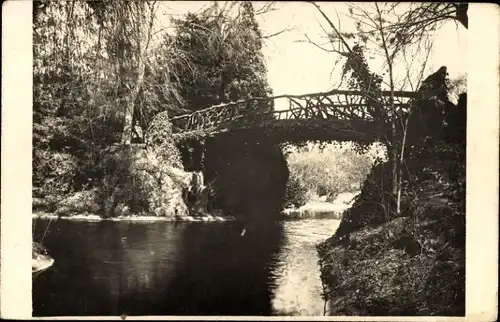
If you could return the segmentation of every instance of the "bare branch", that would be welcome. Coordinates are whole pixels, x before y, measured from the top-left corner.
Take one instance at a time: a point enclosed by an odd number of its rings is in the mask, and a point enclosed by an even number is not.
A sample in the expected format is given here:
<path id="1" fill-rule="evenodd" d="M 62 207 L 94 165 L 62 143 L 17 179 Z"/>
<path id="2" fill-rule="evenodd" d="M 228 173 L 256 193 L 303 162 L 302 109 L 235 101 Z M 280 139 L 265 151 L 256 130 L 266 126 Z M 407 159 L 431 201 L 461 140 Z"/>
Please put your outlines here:
<path id="1" fill-rule="evenodd" d="M 315 2 L 309 2 L 313 4 L 329 24 L 336 34 L 338 38 L 343 44 L 349 52 L 353 52 L 352 51 L 350 47 L 338 30 L 328 17 L 322 10 Z"/>
<path id="2" fill-rule="evenodd" d="M 307 38 L 307 42 L 306 40 L 297 40 L 294 42 L 304 42 L 309 43 L 326 52 L 332 53 L 334 52 L 339 54 L 343 56 L 347 56 L 347 53 L 343 52 L 333 49 L 327 49 L 321 46 L 314 42 L 305 34 L 304 36 Z"/>
<path id="3" fill-rule="evenodd" d="M 259 9 L 255 11 L 255 16 L 261 15 L 270 12 L 277 10 L 278 9 L 272 7 L 276 4 L 276 1 L 270 1 L 268 2 L 267 2 Z"/>
<path id="4" fill-rule="evenodd" d="M 295 29 L 291 27 L 287 27 L 289 28 L 286 28 L 280 31 L 267 35 L 266 35 L 261 38 L 265 39 L 268 39 L 279 35 L 285 32 L 288 32 L 293 30 Z"/>
<path id="5" fill-rule="evenodd" d="M 430 55 L 433 45 L 433 43 L 431 42 L 428 47 L 427 53 L 424 62 L 424 64 L 421 70 L 419 78 L 417 81 L 416 88 L 418 89 L 423 79 L 424 72 L 427 64 L 429 60 Z"/>
<path id="6" fill-rule="evenodd" d="M 406 68 L 406 78 L 408 81 L 410 85 L 410 89 L 411 88 L 413 92 L 415 89 L 411 80 L 410 71 L 411 68 L 413 64 L 415 58 L 412 54 L 412 58 L 410 63 L 408 63 L 408 61 L 406 57 L 406 50 L 407 49 L 403 48 L 403 57 L 405 62 Z M 402 86 L 403 88 L 406 82 L 405 83 L 404 81 Z"/>

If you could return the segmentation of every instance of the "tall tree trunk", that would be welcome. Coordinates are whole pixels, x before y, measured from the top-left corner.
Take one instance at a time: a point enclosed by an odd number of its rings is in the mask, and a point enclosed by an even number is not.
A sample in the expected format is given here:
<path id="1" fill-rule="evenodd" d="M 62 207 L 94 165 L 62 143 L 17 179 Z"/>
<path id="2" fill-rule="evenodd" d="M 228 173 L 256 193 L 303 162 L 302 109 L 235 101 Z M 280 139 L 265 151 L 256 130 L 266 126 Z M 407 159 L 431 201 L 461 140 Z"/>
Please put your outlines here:
<path id="1" fill-rule="evenodd" d="M 401 204 L 402 184 L 402 171 L 404 159 L 404 155 L 406 142 L 408 127 L 410 117 L 412 109 L 410 105 L 410 107 L 409 114 L 405 122 L 402 142 L 400 158 L 399 163 L 398 184 L 397 199 L 397 214 L 401 214 Z"/>
<path id="2" fill-rule="evenodd" d="M 390 153 L 392 169 L 392 199 L 390 203 L 390 208 L 391 210 L 398 207 L 394 207 L 396 202 L 399 189 L 398 184 L 398 168 L 397 143 L 396 124 L 397 118 L 395 105 L 394 98 L 394 93 L 395 87 L 394 83 L 393 66 L 393 55 L 390 55 L 386 41 L 384 30 L 382 23 L 382 16 L 381 12 L 377 3 L 375 3 L 378 15 L 379 21 L 378 19 L 379 24 L 378 29 L 380 33 L 385 56 L 388 66 L 389 71 L 390 91 L 390 98 L 391 120 L 391 134 Z"/>
<path id="3" fill-rule="evenodd" d="M 148 46 L 151 39 L 154 19 L 154 8 L 156 1 L 147 4 L 150 9 L 150 13 L 148 29 L 146 37 L 146 43 L 142 46 L 142 34 L 136 34 L 137 39 L 139 55 L 137 70 L 137 77 L 135 85 L 130 94 L 126 104 L 125 103 L 124 120 L 124 127 L 123 129 L 121 143 L 125 145 L 129 145 L 131 141 L 133 118 L 135 110 L 135 104 L 139 93 L 144 82 L 145 66 L 146 55 Z"/>
<path id="4" fill-rule="evenodd" d="M 132 125 L 133 117 L 135 109 L 135 103 L 140 90 L 142 86 L 144 80 L 145 64 L 142 55 L 141 56 L 138 63 L 137 74 L 137 80 L 135 85 L 130 94 L 125 106 L 124 121 L 124 128 L 122 133 L 122 137 L 121 144 L 129 145 L 131 141 L 132 129 Z"/>
<path id="5" fill-rule="evenodd" d="M 392 154 L 392 193 L 393 199 L 391 203 L 393 206 L 395 200 L 396 202 L 399 189 L 398 182 L 399 184 L 398 177 L 398 155 L 397 151 L 396 128 L 396 113 L 394 105 L 393 96 L 393 90 L 391 90 L 391 102 L 392 108 L 391 106 L 392 112 L 391 126 L 392 140 L 391 144 Z M 393 207 L 390 208 L 394 209 Z"/>

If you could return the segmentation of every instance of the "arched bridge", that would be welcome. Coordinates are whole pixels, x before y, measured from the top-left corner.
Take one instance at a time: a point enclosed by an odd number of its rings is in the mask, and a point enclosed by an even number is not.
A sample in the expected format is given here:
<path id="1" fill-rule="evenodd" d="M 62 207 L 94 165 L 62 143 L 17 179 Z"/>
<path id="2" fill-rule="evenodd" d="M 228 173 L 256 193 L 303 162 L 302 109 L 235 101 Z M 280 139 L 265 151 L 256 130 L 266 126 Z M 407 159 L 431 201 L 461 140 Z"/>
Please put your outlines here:
<path id="1" fill-rule="evenodd" d="M 259 135 L 268 140 L 274 140 L 280 142 L 292 142 L 312 140 L 363 141 L 373 142 L 385 125 L 375 121 L 377 115 L 384 115 L 386 110 L 390 109 L 391 91 L 381 91 L 374 97 L 360 91 L 340 90 L 333 90 L 328 92 L 299 95 L 284 95 L 246 100 L 217 105 L 188 114 L 171 118 L 175 141 L 180 141 L 242 131 L 250 131 L 251 135 Z M 410 100 L 416 97 L 417 92 L 399 91 L 394 91 L 394 104 L 396 108 L 396 113 L 401 113 L 407 110 Z M 281 110 L 274 110 L 272 103 L 278 100 L 287 100 L 288 108 Z"/>

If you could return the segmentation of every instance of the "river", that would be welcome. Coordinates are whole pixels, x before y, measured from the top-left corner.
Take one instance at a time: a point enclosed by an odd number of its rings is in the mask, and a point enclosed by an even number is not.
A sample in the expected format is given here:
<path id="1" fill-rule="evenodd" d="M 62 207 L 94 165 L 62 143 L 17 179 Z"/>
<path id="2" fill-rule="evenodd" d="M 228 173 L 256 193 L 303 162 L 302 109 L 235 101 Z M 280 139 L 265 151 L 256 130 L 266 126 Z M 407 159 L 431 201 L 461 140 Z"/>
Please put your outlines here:
<path id="1" fill-rule="evenodd" d="M 49 220 L 35 219 L 35 235 L 45 235 L 43 242 L 56 263 L 46 271 L 33 278 L 33 316 L 134 315 L 323 315 L 318 260 L 315 245 L 333 234 L 339 224 L 339 220 L 329 219 L 273 222 L 250 228 L 242 235 L 241 226 L 236 222 L 208 223 L 155 222 L 78 222 L 66 220 Z"/>

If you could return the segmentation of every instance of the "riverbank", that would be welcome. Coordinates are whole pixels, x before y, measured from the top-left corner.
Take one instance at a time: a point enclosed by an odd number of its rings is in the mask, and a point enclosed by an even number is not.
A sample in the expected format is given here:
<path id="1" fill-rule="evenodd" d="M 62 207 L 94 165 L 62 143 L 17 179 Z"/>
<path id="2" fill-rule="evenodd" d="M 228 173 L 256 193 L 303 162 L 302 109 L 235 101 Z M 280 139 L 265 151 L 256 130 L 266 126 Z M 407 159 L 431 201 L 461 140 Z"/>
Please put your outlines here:
<path id="1" fill-rule="evenodd" d="M 374 168 L 363 187 L 362 195 L 350 209 L 345 212 L 339 227 L 331 238 L 318 245 L 322 280 L 324 287 L 324 299 L 328 301 L 328 315 L 365 315 L 380 316 L 384 315 L 429 316 L 463 316 L 465 309 L 465 173 L 463 159 L 458 161 L 441 159 L 449 162 L 429 162 L 425 170 L 420 173 L 414 186 L 405 181 L 408 188 L 402 201 L 402 212 L 400 216 L 385 217 L 379 196 L 385 194 L 381 187 L 389 187 L 388 177 L 379 175 L 390 171 L 390 163 L 382 164 Z M 417 168 L 418 162 L 407 163 L 410 170 Z M 444 177 L 448 180 L 438 180 Z"/>
<path id="2" fill-rule="evenodd" d="M 169 216 L 139 215 L 135 215 L 108 217 L 103 217 L 92 212 L 76 212 L 74 213 L 62 212 L 62 214 L 35 209 L 32 214 L 32 219 L 47 219 L 56 220 L 58 219 L 76 221 L 118 221 L 143 222 L 224 222 L 237 220 L 234 216 L 227 216 L 206 214 L 199 216 L 182 216 L 175 217 Z M 346 192 L 338 195 L 334 202 L 327 202 L 322 198 L 311 200 L 304 205 L 298 208 L 288 208 L 283 210 L 279 219 L 286 220 L 309 219 L 341 219 L 344 211 L 350 208 L 359 192 Z M 36 199 L 35 205 L 39 205 L 40 201 Z"/>
<path id="3" fill-rule="evenodd" d="M 328 202 L 323 198 L 319 198 L 315 200 L 310 200 L 304 205 L 298 208 L 288 208 L 283 210 L 281 214 L 284 219 L 341 219 L 344 211 L 348 209 L 353 205 L 354 199 L 360 192 L 345 192 L 338 195 L 336 199 L 332 202 Z"/>
<path id="4" fill-rule="evenodd" d="M 95 214 L 80 214 L 72 216 L 60 216 L 50 213 L 36 212 L 32 214 L 32 218 L 35 219 L 67 220 L 76 221 L 119 221 L 142 222 L 221 222 L 234 221 L 237 219 L 232 216 L 220 216 L 206 215 L 198 217 L 190 216 L 177 217 L 147 216 L 148 215 L 140 216 L 123 216 L 104 218 Z"/>

